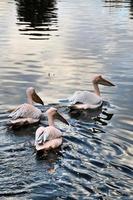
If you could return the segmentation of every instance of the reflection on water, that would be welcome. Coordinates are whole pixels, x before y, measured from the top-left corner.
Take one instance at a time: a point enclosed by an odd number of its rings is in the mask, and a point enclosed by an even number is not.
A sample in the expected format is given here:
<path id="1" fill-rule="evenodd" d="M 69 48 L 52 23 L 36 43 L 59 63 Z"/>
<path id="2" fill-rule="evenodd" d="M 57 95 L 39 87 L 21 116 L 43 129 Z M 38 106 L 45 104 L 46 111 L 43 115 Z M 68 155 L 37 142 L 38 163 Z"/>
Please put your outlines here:
<path id="1" fill-rule="evenodd" d="M 123 8 L 127 8 L 128 6 L 130 14 L 130 19 L 132 19 L 133 17 L 133 0 L 104 0 L 106 4 L 105 6 L 107 7 L 114 8 L 112 7 L 116 8 L 120 8 L 119 9 Z"/>
<path id="2" fill-rule="evenodd" d="M 130 0 L 130 13 L 131 17 L 129 18 L 133 19 L 133 0 Z"/>
<path id="3" fill-rule="evenodd" d="M 16 0 L 17 9 L 18 17 L 19 22 L 17 24 L 20 26 L 19 31 L 21 31 L 21 34 L 24 35 L 28 35 L 30 39 L 49 39 L 50 35 L 51 37 L 51 32 L 56 31 L 58 30 L 57 25 L 57 15 L 56 0 L 45 0 L 47 1 L 42 0 L 38 0 L 34 1 L 30 0 Z"/>
<path id="4" fill-rule="evenodd" d="M 5 200 L 16 200 L 20 199 L 31 200 L 51 199 L 58 200 L 80 199 L 87 200 L 112 200 L 116 199 L 128 200 L 132 200 L 133 155 L 132 128 L 133 123 L 132 119 L 133 113 L 132 104 L 133 84 L 132 77 L 133 57 L 132 53 L 133 45 L 132 7 L 133 1 L 127 0 L 120 1 L 90 0 L 69 0 L 53 1 L 48 0 L 40 1 L 23 0 L 19 1 L 9 0 L 10 1 L 0 0 L 0 7 L 0 98 L 0 199 Z M 51 152 L 47 155 L 37 157 L 34 146 L 34 134 L 39 125 L 23 128 L 16 130 L 9 130 L 5 125 L 8 119 L 8 114 L 7 110 L 26 101 L 25 89 L 30 86 L 34 86 L 45 104 L 44 110 L 52 106 L 56 106 L 63 115 L 70 122 L 71 126 L 67 127 L 58 122 L 56 125 L 63 133 L 63 146 L 56 152 Z M 64 106 L 63 102 L 57 103 L 59 99 L 63 99 L 70 96 L 77 90 L 88 90 L 92 91 L 92 85 L 91 81 L 93 76 L 99 73 L 105 75 L 117 85 L 113 88 L 101 87 L 101 93 L 103 98 L 106 102 L 102 109 L 97 112 L 69 113 L 69 109 Z M 41 122 L 45 127 L 47 124 L 47 120 Z M 60 37 L 51 37 L 55 33 Z"/>

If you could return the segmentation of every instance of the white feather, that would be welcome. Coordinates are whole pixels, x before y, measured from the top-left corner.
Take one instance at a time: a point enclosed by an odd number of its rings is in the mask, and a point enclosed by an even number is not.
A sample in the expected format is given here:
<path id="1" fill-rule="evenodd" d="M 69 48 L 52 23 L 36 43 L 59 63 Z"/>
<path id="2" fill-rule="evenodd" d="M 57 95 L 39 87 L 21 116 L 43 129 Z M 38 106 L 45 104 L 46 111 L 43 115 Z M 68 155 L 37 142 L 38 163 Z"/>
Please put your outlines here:
<path id="1" fill-rule="evenodd" d="M 30 104 L 25 103 L 19 106 L 11 113 L 10 113 L 9 117 L 10 117 L 14 120 L 18 119 L 19 118 L 29 118 L 38 119 L 40 118 L 42 114 L 41 110 L 40 110 L 34 106 Z"/>
<path id="2" fill-rule="evenodd" d="M 73 96 L 69 98 L 69 100 L 71 104 L 80 103 L 86 104 L 90 105 L 90 108 L 96 108 L 101 106 L 103 101 L 102 98 L 94 93 L 87 91 L 76 91 L 73 95 Z"/>

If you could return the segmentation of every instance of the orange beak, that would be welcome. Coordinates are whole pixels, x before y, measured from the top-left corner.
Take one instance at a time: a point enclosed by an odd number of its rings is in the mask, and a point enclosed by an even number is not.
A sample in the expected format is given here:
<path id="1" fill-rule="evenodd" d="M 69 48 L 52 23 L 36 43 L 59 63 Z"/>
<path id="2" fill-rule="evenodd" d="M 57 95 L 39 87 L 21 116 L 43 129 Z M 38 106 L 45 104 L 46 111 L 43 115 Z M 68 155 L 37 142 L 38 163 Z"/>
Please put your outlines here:
<path id="1" fill-rule="evenodd" d="M 69 124 L 65 118 L 57 112 L 56 111 L 55 118 L 68 125 L 69 125 Z"/>
<path id="2" fill-rule="evenodd" d="M 104 85 L 107 86 L 116 86 L 114 84 L 109 81 L 105 79 L 101 76 L 99 81 L 98 79 L 98 84 Z"/>
<path id="3" fill-rule="evenodd" d="M 42 100 L 36 93 L 35 91 L 32 95 L 32 98 L 34 102 L 44 105 L 43 101 Z"/>

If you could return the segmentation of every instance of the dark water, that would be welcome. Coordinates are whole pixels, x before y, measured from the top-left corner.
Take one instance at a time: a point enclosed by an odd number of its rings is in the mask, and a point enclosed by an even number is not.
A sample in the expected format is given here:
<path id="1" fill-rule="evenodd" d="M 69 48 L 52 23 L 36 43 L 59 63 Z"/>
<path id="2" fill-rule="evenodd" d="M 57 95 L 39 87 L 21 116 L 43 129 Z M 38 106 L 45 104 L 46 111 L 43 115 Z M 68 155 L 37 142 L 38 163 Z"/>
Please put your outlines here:
<path id="1" fill-rule="evenodd" d="M 65 199 L 104 200 L 112 200 L 117 199 L 124 200 L 133 199 L 133 183 L 132 179 L 133 173 L 132 164 L 133 146 L 132 133 L 133 127 L 132 112 L 133 75 L 133 0 L 126 1 L 80 0 L 67 1 L 41 0 L 0 0 L 0 98 L 0 199 L 4 200 L 27 199 L 41 200 L 44 199 L 55 199 L 60 200 Z M 62 129 L 64 137 L 64 143 L 62 148 L 57 152 L 51 152 L 46 158 L 37 158 L 34 148 L 34 134 L 37 127 L 35 126 L 13 131 L 6 129 L 5 124 L 8 119 L 8 110 L 26 101 L 25 91 L 27 87 L 34 86 L 48 107 L 54 103 L 58 103 L 58 99 L 63 99 L 71 95 L 74 91 L 92 89 L 91 80 L 93 75 L 101 73 L 113 81 L 117 86 L 113 88 L 101 87 L 101 91 L 104 99 L 111 103 L 105 105 L 102 112 L 97 118 L 84 120 L 71 118 L 63 107 L 61 110 L 73 126 L 69 128 L 59 123 L 58 127 Z"/>

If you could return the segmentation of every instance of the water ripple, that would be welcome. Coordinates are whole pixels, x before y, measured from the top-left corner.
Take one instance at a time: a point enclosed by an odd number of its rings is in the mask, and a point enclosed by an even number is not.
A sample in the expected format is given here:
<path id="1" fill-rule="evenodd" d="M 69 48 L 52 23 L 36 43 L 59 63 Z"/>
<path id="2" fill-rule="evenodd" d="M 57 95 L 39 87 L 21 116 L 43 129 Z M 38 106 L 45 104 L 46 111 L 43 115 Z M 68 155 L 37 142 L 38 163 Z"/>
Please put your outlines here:
<path id="1" fill-rule="evenodd" d="M 20 27 L 21 25 L 21 28 L 18 28 L 20 32 L 21 35 L 29 36 L 29 39 L 36 40 L 47 40 L 52 36 L 50 32 L 54 32 L 58 30 L 57 25 L 57 12 L 56 1 L 45 1 L 34 2 L 34 5 L 32 2 L 24 1 L 26 2 L 18 1 L 16 0 L 17 12 L 17 17 L 18 21 L 16 24 Z"/>
<path id="2" fill-rule="evenodd" d="M 41 0 L 32 1 L 24 0 L 8 0 L 10 1 L 0 0 L 0 65 L 0 84 L 1 82 L 0 92 L 0 199 L 5 200 L 10 199 L 43 199 L 68 200 L 72 199 L 95 200 L 111 200 L 115 199 L 132 200 L 132 178 L 133 174 L 132 163 L 132 118 L 133 114 L 132 109 L 132 49 L 133 33 L 132 18 L 133 18 L 132 1 L 81 1 L 69 1 L 64 0 L 60 1 L 52 0 L 47 1 Z M 44 112 L 51 106 L 57 107 L 61 113 L 63 113 L 71 125 L 69 128 L 58 123 L 56 125 L 62 130 L 64 139 L 62 147 L 55 152 L 50 152 L 46 155 L 37 155 L 34 146 L 34 138 L 35 132 L 38 126 L 22 128 L 18 130 L 11 130 L 7 128 L 6 124 L 8 120 L 9 110 L 26 101 L 25 89 L 30 86 L 34 86 L 45 103 Z M 117 87 L 100 87 L 101 93 L 104 100 L 103 107 L 97 111 L 70 113 L 66 103 L 61 100 L 59 104 L 57 99 L 64 99 L 68 97 L 76 90 L 89 90 L 93 92 L 92 81 L 92 77 L 97 74 L 108 76 Z M 47 121 L 43 120 L 41 125 L 47 126 Z"/>

